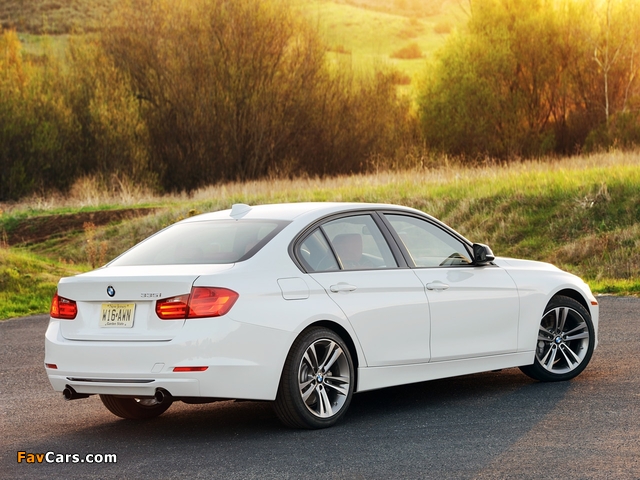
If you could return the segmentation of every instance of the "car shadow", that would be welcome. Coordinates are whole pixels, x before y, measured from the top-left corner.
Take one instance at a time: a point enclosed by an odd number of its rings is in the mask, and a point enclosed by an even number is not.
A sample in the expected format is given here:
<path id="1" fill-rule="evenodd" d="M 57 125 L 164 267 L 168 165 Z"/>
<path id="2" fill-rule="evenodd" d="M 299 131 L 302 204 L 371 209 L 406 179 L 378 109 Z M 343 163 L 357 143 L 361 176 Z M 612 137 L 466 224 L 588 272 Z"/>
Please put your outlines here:
<path id="1" fill-rule="evenodd" d="M 95 405 L 86 424 L 70 430 L 52 431 L 47 440 L 29 446 L 30 451 L 50 451 L 54 445 L 63 446 L 66 452 L 109 452 L 118 454 L 118 465 L 141 469 L 145 476 L 153 472 L 161 478 L 195 475 L 205 471 L 213 476 L 233 473 L 238 477 L 342 478 L 383 477 L 381 467 L 392 468 L 397 477 L 429 476 L 424 472 L 440 471 L 439 478 L 468 478 L 503 453 L 547 416 L 571 388 L 571 382 L 537 383 L 512 368 L 501 372 L 490 372 L 360 393 L 354 396 L 350 409 L 342 422 L 326 430 L 292 430 L 281 425 L 269 402 L 247 402 L 229 401 L 200 405 L 187 405 L 177 402 L 162 416 L 150 421 L 130 421 L 118 419 L 105 410 L 95 396 L 90 399 Z M 116 465 L 100 465 L 100 473 L 106 475 L 120 471 Z M 59 466 L 60 473 L 78 473 L 72 466 Z M 44 471 L 39 468 L 30 470 L 31 475 Z"/>

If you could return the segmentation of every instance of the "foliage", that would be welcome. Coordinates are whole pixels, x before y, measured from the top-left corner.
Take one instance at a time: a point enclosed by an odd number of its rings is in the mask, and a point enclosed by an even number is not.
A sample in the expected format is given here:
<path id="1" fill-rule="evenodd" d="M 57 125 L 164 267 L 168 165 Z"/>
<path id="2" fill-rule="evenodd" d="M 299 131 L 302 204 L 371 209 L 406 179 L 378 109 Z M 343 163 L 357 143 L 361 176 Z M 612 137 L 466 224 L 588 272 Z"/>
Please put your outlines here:
<path id="1" fill-rule="evenodd" d="M 330 70 L 325 60 L 325 48 L 314 29 L 297 17 L 294 10 L 283 0 L 236 0 L 158 1 L 142 0 L 132 4 L 124 3 L 117 21 L 102 37 L 105 52 L 123 74 L 130 78 L 132 88 L 140 102 L 140 111 L 148 131 L 151 166 L 166 190 L 188 190 L 225 180 L 258 178 L 273 172 L 284 174 L 336 174 L 365 170 L 371 154 L 392 152 L 401 143 L 408 107 L 397 101 L 391 76 L 381 73 L 360 80 L 340 65 Z"/>
<path id="2" fill-rule="evenodd" d="M 148 149 L 149 137 L 146 125 L 140 111 L 140 101 L 130 89 L 129 77 L 117 68 L 111 58 L 106 55 L 94 37 L 83 37 L 71 41 L 67 51 L 68 57 L 67 61 L 68 69 L 65 75 L 64 99 L 79 127 L 75 147 L 79 157 L 78 168 L 81 174 L 97 173 L 108 183 L 112 184 L 115 178 L 126 178 L 141 184 L 153 184 L 155 179 L 151 170 Z"/>
<path id="3" fill-rule="evenodd" d="M 466 30 L 452 35 L 428 73 L 419 101 L 422 127 L 427 143 L 434 149 L 474 158 L 488 156 L 508 159 L 519 156 L 538 156 L 550 153 L 574 153 L 584 147 L 630 146 L 637 143 L 637 104 L 640 100 L 640 85 L 636 76 L 640 65 L 640 8 L 631 0 L 608 0 L 594 4 L 572 0 L 478 0 L 473 3 L 473 12 Z"/>
<path id="4" fill-rule="evenodd" d="M 55 60 L 46 55 L 41 58 L 39 66 L 23 59 L 20 43 L 15 32 L 7 31 L 0 36 L 0 199 L 17 198 L 38 189 L 67 187 L 73 177 L 77 156 L 73 146 L 78 126 L 61 97 L 61 71 Z"/>
<path id="5" fill-rule="evenodd" d="M 414 138 L 415 128 L 409 112 L 409 101 L 397 97 L 398 72 L 377 69 L 367 74 L 357 74 L 347 63 L 326 61 L 327 49 L 310 23 L 300 17 L 287 0 L 157 0 L 121 1 L 117 5 L 114 18 L 98 35 L 71 39 L 64 60 L 52 55 L 33 57 L 22 54 L 16 32 L 5 32 L 0 55 L 0 200 L 16 199 L 38 191 L 66 190 L 79 178 L 91 174 L 117 189 L 113 179 L 124 179 L 173 191 L 189 191 L 204 185 L 228 180 L 260 178 L 268 175 L 335 174 L 364 171 L 371 167 L 371 157 L 391 156 Z"/>

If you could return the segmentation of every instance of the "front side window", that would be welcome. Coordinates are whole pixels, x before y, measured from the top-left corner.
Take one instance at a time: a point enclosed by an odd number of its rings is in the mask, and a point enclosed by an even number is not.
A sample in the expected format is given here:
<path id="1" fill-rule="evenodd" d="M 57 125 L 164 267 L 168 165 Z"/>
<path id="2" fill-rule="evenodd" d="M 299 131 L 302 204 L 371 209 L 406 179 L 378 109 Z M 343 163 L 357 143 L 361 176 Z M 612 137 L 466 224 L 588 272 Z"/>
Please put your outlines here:
<path id="1" fill-rule="evenodd" d="M 175 224 L 142 242 L 111 262 L 109 266 L 202 264 L 227 264 L 245 260 L 251 257 L 272 239 L 288 222 L 264 220 L 210 220 Z"/>
<path id="2" fill-rule="evenodd" d="M 416 267 L 460 266 L 472 264 L 468 250 L 462 242 L 434 224 L 411 216 L 389 214 L 385 215 L 410 255 Z"/>

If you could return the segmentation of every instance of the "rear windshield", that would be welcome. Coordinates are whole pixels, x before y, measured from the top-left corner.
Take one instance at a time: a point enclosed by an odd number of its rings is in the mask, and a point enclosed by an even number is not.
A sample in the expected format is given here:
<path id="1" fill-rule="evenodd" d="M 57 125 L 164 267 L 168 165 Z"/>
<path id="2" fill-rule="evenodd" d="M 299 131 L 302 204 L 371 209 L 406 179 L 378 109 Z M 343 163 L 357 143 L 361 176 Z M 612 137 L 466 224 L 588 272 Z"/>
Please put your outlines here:
<path id="1" fill-rule="evenodd" d="M 239 262 L 250 258 L 272 239 L 288 222 L 265 220 L 214 220 L 176 224 L 165 229 L 137 245 L 111 262 L 109 266 L 156 265 L 205 264 L 226 264 Z"/>

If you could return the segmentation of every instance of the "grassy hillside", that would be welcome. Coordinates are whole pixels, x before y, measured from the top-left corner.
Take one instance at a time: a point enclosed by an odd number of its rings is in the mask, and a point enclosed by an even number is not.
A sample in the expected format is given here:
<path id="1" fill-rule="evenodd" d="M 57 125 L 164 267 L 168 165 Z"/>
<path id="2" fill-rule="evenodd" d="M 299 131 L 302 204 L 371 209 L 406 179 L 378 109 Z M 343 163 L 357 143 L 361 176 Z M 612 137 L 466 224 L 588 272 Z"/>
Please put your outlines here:
<path id="1" fill-rule="evenodd" d="M 315 16 L 328 44 L 339 60 L 351 62 L 357 68 L 366 68 L 372 65 L 387 64 L 393 65 L 412 78 L 424 69 L 424 59 L 428 57 L 443 44 L 447 36 L 455 27 L 466 20 L 462 12 L 454 3 L 438 2 L 426 2 L 418 3 L 422 10 L 401 9 L 389 8 L 391 4 L 403 3 L 378 0 L 360 1 L 351 1 L 316 1 L 306 2 L 305 10 L 309 16 Z"/>
<path id="2" fill-rule="evenodd" d="M 440 218 L 471 240 L 489 244 L 497 255 L 549 261 L 586 279 L 597 293 L 640 294 L 640 153 L 609 153 L 557 161 L 520 163 L 506 167 L 462 168 L 452 165 L 436 170 L 417 170 L 328 179 L 276 180 L 222 185 L 201 190 L 192 196 L 156 197 L 140 192 L 138 198 L 118 196 L 85 188 L 75 190 L 70 197 L 43 200 L 36 199 L 17 205 L 0 205 L 0 227 L 6 240 L 20 225 L 62 213 L 73 218 L 74 212 L 111 210 L 121 204 L 143 203 L 157 208 L 152 215 L 112 221 L 89 229 L 80 221 L 64 233 L 58 233 L 32 243 L 3 248 L 0 255 L 2 305 L 17 305 L 0 311 L 0 319 L 12 315 L 45 311 L 56 277 L 89 268 L 89 260 L 100 261 L 108 260 L 164 226 L 192 214 L 222 209 L 238 202 L 253 204 L 308 201 L 387 202 L 412 206 Z"/>
<path id="3" fill-rule="evenodd" d="M 57 34 L 70 33 L 75 30 L 92 30 L 99 27 L 101 21 L 112 9 L 116 0 L 4 0 L 0 4 L 0 25 L 4 28 L 14 28 L 20 32 Z"/>
<path id="4" fill-rule="evenodd" d="M 0 319 L 3 319 L 47 312 L 50 305 L 50 301 L 60 277 L 72 275 L 86 269 L 64 264 L 60 262 L 38 256 L 23 250 L 10 249 L 0 246 Z"/>
<path id="5" fill-rule="evenodd" d="M 406 76 L 404 83 L 409 83 L 424 67 L 424 60 L 443 44 L 446 37 L 455 27 L 465 21 L 466 17 L 455 1 L 446 0 L 292 0 L 301 10 L 322 32 L 334 59 L 338 61 L 349 62 L 357 69 L 367 69 L 374 65 L 386 64 L 395 66 Z M 99 28 L 118 0 L 4 0 L 0 5 L 0 26 L 4 28 L 14 28 L 19 32 L 27 50 L 38 53 L 41 42 L 37 36 L 42 34 L 59 35 L 82 31 L 92 31 Z M 62 40 L 61 47 L 67 43 Z"/>

